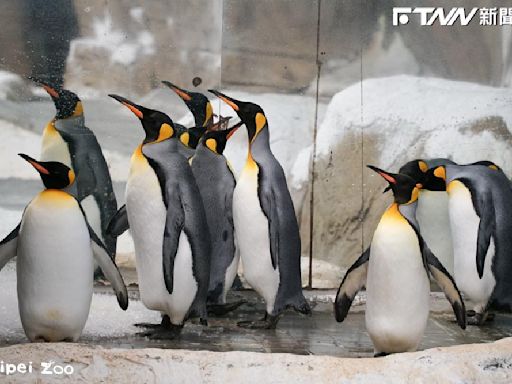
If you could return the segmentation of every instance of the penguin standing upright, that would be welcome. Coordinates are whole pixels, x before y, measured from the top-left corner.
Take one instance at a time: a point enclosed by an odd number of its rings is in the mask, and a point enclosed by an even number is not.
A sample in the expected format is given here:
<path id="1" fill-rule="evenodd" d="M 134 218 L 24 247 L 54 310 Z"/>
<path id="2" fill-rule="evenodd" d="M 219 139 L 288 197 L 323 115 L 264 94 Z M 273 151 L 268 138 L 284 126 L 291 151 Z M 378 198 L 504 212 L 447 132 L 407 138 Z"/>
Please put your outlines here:
<path id="1" fill-rule="evenodd" d="M 27 337 L 32 341 L 75 341 L 79 338 L 88 316 L 93 290 L 93 257 L 116 292 L 120 307 L 125 310 L 128 305 L 127 290 L 118 269 L 99 238 L 89 225 L 79 202 L 67 191 L 75 178 L 75 173 L 67 166 L 59 162 L 45 162 L 37 161 L 26 155 L 19 155 L 32 165 L 39 173 L 46 189 L 38 194 L 25 208 L 20 224 L 0 243 L 0 270 L 10 258 L 17 256 L 17 275 L 18 303 L 22 324 Z"/>
<path id="2" fill-rule="evenodd" d="M 418 202 L 416 216 L 421 232 L 422 236 L 433 252 L 450 274 L 453 274 L 453 250 L 448 209 L 448 196 L 445 189 L 444 181 L 438 182 L 433 179 L 426 180 L 427 171 L 440 165 L 455 164 L 451 159 L 437 158 L 434 159 L 418 159 L 408 162 L 400 168 L 399 173 L 407 175 L 423 185 L 419 192 Z"/>
<path id="3" fill-rule="evenodd" d="M 135 151 L 131 159 L 131 167 L 126 189 L 126 211 L 135 247 L 137 271 L 141 301 L 149 309 L 159 311 L 165 315 L 162 323 L 169 327 L 146 334 L 152 337 L 174 337 L 180 330 L 188 316 L 199 316 L 205 324 L 207 315 L 206 303 L 208 291 L 210 260 L 210 241 L 208 225 L 200 193 L 188 162 L 177 150 L 181 143 L 176 139 L 172 120 L 164 113 L 146 108 L 117 95 L 109 95 L 125 106 L 139 118 L 145 132 L 145 138 Z"/>
<path id="4" fill-rule="evenodd" d="M 210 313 L 222 314 L 234 309 L 244 302 L 240 301 L 226 306 L 226 294 L 231 287 L 236 276 L 239 258 L 234 237 L 233 210 L 233 193 L 236 183 L 235 178 L 226 159 L 223 154 L 227 141 L 239 127 L 240 123 L 228 129 L 215 131 L 207 131 L 196 149 L 195 154 L 191 161 L 191 167 L 196 180 L 206 209 L 206 213 L 212 245 L 208 299 L 208 309 Z"/>
<path id="5" fill-rule="evenodd" d="M 464 329 L 466 325 L 464 304 L 456 285 L 452 278 L 439 261 L 432 253 L 421 237 L 415 217 L 416 204 L 421 185 L 407 175 L 389 173 L 372 166 L 367 166 L 380 175 L 390 184 L 395 200 L 383 215 L 375 231 L 370 247 L 348 270 L 339 288 L 334 306 L 336 321 L 343 321 L 357 292 L 365 285 L 367 293 L 366 312 L 366 327 L 374 346 L 376 356 L 399 352 L 412 351 L 417 349 L 426 328 L 429 310 L 429 297 L 430 287 L 428 275 L 430 272 L 444 292 L 451 304 L 460 327 Z"/>
<path id="6" fill-rule="evenodd" d="M 447 165 L 435 168 L 430 174 L 445 181 L 449 199 L 449 212 L 454 251 L 454 277 L 461 290 L 473 304 L 474 316 L 470 317 L 469 324 L 480 325 L 486 321 L 489 308 L 494 307 L 512 310 L 512 239 L 512 190 L 509 179 L 502 172 L 484 165 L 469 165 L 463 166 Z"/>
<path id="7" fill-rule="evenodd" d="M 107 234 L 107 227 L 111 219 L 117 210 L 117 204 L 108 167 L 98 142 L 93 132 L 85 126 L 83 108 L 80 100 L 77 95 L 70 91 L 53 87 L 49 85 L 40 83 L 51 97 L 56 107 L 56 115 L 46 126 L 43 133 L 41 156 L 41 161 L 57 161 L 61 162 L 74 170 L 77 176 L 73 193 L 81 204 L 84 210 L 89 223 L 96 233 L 102 240 L 112 256 L 115 257 L 116 249 L 116 239 Z"/>
<path id="8" fill-rule="evenodd" d="M 266 301 L 266 315 L 264 320 L 258 321 L 240 322 L 240 326 L 255 328 L 275 328 L 281 314 L 286 308 L 291 307 L 304 314 L 310 314 L 311 310 L 302 292 L 300 263 L 301 253 L 301 245 L 297 220 L 283 169 L 271 151 L 269 143 L 269 131 L 266 117 L 262 108 L 254 103 L 239 101 L 214 90 L 209 90 L 234 109 L 248 130 L 249 146 L 247 161 L 235 188 L 233 199 L 233 214 L 235 231 L 246 280 Z"/>

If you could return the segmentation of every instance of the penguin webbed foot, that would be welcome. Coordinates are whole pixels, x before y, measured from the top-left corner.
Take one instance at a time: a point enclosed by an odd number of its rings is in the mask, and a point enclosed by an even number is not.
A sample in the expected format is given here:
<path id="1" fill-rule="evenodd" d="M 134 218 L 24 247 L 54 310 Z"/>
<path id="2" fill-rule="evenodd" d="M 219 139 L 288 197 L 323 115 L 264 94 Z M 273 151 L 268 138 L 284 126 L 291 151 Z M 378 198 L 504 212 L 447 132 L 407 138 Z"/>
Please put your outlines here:
<path id="1" fill-rule="evenodd" d="M 468 310 L 466 314 L 467 316 L 467 324 L 470 325 L 477 326 L 481 326 L 485 324 L 486 322 L 490 322 L 494 320 L 496 314 L 492 313 L 485 312 L 483 313 L 479 313 L 473 310 Z"/>
<path id="2" fill-rule="evenodd" d="M 247 329 L 275 329 L 279 320 L 281 315 L 272 316 L 272 315 L 265 314 L 264 319 L 253 321 L 241 321 L 236 324 L 240 327 Z"/>
<path id="3" fill-rule="evenodd" d="M 248 300 L 242 299 L 237 301 L 229 303 L 223 304 L 214 304 L 212 303 L 207 305 L 208 314 L 215 317 L 216 316 L 223 316 L 235 310 L 242 305 L 248 302 L 246 301 Z"/>
<path id="4" fill-rule="evenodd" d="M 168 327 L 172 325 L 170 321 L 170 319 L 168 315 L 163 315 L 162 318 L 161 323 L 158 324 L 154 323 L 138 323 L 134 324 L 136 327 L 148 329 L 155 329 L 164 328 Z"/>
<path id="5" fill-rule="evenodd" d="M 151 340 L 170 340 L 174 339 L 179 336 L 183 328 L 183 324 L 179 325 L 175 325 L 169 322 L 170 323 L 166 326 L 161 325 L 157 328 L 150 331 L 138 333 L 137 335 L 143 337 L 147 338 Z"/>

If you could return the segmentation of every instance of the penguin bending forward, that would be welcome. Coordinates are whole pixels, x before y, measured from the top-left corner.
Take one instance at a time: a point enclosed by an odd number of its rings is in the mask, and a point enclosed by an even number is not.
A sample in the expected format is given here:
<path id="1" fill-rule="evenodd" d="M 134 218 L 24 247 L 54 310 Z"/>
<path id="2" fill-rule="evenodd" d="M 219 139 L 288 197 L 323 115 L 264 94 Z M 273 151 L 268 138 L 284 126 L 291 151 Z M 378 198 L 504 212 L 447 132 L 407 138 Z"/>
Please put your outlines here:
<path id="1" fill-rule="evenodd" d="M 210 266 L 210 239 L 207 221 L 200 193 L 187 160 L 177 150 L 181 144 L 176 138 L 172 120 L 164 113 L 146 108 L 117 95 L 109 95 L 125 106 L 139 118 L 145 133 L 145 138 L 135 151 L 131 159 L 131 167 L 126 189 L 126 212 L 134 243 L 141 301 L 149 309 L 159 311 L 165 315 L 162 322 L 166 327 L 144 334 L 151 337 L 175 337 L 188 317 L 199 316 L 206 325 L 207 312 L 206 305 Z"/>
<path id="2" fill-rule="evenodd" d="M 269 143 L 269 131 L 266 117 L 262 108 L 254 103 L 239 101 L 214 90 L 209 90 L 234 109 L 248 130 L 249 146 L 247 161 L 235 188 L 233 198 L 233 214 L 235 231 L 246 280 L 264 299 L 266 304 L 266 314 L 265 319 L 258 321 L 240 322 L 240 326 L 254 328 L 275 328 L 280 316 L 286 308 L 291 307 L 304 314 L 310 314 L 311 310 L 302 292 L 300 263 L 301 253 L 301 245 L 297 220 L 283 169 L 271 151 Z"/>
<path id="3" fill-rule="evenodd" d="M 202 197 L 206 213 L 212 244 L 212 251 L 210 265 L 210 275 L 208 295 L 208 312 L 217 315 L 222 315 L 237 308 L 246 301 L 239 301 L 234 303 L 226 304 L 226 295 L 232 285 L 237 273 L 239 258 L 239 254 L 236 248 L 233 218 L 233 193 L 236 183 L 235 178 L 226 158 L 222 155 L 227 142 L 242 123 L 240 123 L 228 129 L 216 131 L 207 131 L 196 149 L 195 154 L 191 161 L 191 167 Z"/>
<path id="4" fill-rule="evenodd" d="M 43 132 L 41 156 L 41 161 L 59 161 L 73 169 L 77 177 L 72 192 L 81 204 L 87 217 L 89 223 L 108 249 L 110 255 L 115 258 L 116 250 L 116 238 L 107 234 L 107 227 L 111 219 L 117 210 L 117 204 L 108 167 L 99 144 L 94 134 L 85 124 L 82 103 L 76 94 L 68 90 L 55 88 L 49 85 L 39 82 L 51 97 L 56 107 L 56 115 L 46 126 Z"/>
<path id="5" fill-rule="evenodd" d="M 334 306 L 335 317 L 338 322 L 344 321 L 355 295 L 362 287 L 366 285 L 367 297 L 365 318 L 367 330 L 374 345 L 376 356 L 416 350 L 423 336 L 428 321 L 430 285 L 428 275 L 430 273 L 442 289 L 453 308 L 459 326 L 465 330 L 466 318 L 464 303 L 455 282 L 439 261 L 432 253 L 421 236 L 415 217 L 415 212 L 420 185 L 407 175 L 389 173 L 372 166 L 367 166 L 380 175 L 390 184 L 395 200 L 383 215 L 375 231 L 370 247 L 348 270 L 338 290 Z"/>
<path id="6" fill-rule="evenodd" d="M 110 282 L 116 294 L 119 305 L 124 311 L 128 306 L 128 296 L 124 282 L 112 258 L 101 241 L 89 225 L 79 202 L 67 191 L 75 179 L 75 172 L 64 164 L 57 162 L 41 162 L 21 153 L 20 156 L 32 165 L 39 173 L 46 189 L 38 194 L 25 208 L 20 224 L 0 243 L 0 270 L 8 260 L 16 256 L 18 303 L 22 325 L 26 335 L 32 341 L 77 341 L 84 327 L 89 313 L 93 290 L 93 257 L 105 276 Z"/>
<path id="7" fill-rule="evenodd" d="M 449 199 L 449 213 L 454 251 L 454 274 L 455 280 L 467 299 L 473 303 L 473 311 L 468 323 L 475 325 L 481 325 L 487 320 L 489 308 L 512 310 L 512 189 L 506 176 L 498 167 L 485 163 L 461 166 L 453 165 L 440 166 L 432 171 L 433 176 L 445 181 Z"/>

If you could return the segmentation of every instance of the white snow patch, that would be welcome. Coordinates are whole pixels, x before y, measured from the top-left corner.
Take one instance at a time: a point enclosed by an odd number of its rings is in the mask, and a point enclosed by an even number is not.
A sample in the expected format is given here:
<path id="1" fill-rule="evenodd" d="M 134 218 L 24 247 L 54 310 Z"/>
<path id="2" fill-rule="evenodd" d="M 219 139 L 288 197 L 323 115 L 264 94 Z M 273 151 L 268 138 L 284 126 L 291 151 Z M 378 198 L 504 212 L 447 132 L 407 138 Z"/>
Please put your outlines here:
<path id="1" fill-rule="evenodd" d="M 460 131 L 475 121 L 492 116 L 502 117 L 508 127 L 512 127 L 512 90 L 479 85 L 473 83 L 453 81 L 435 78 L 421 78 L 403 75 L 385 78 L 369 79 L 345 89 L 334 96 L 330 103 L 318 133 L 317 152 L 318 156 L 326 156 L 348 134 L 378 134 L 382 141 L 379 149 L 381 156 L 379 163 L 382 167 L 389 166 L 404 150 L 418 144 L 418 135 L 428 133 L 427 137 L 424 141 L 424 157 L 451 157 L 454 161 L 464 163 L 485 159 L 491 160 L 507 169 L 512 168 L 512 159 L 508 153 L 506 141 L 496 137 L 490 132 L 473 133 Z M 361 107 L 361 89 L 363 93 L 363 103 Z"/>
<path id="2" fill-rule="evenodd" d="M 299 153 L 295 161 L 291 170 L 291 179 L 293 183 L 292 186 L 296 189 L 300 189 L 303 185 L 308 183 L 310 176 L 310 170 L 311 158 L 313 146 L 311 145 L 306 148 L 302 149 Z"/>
<path id="3" fill-rule="evenodd" d="M 110 53 L 110 62 L 127 66 L 134 63 L 139 55 L 149 55 L 155 53 L 154 40 L 153 34 L 146 30 L 142 30 L 134 37 L 127 36 L 122 30 L 114 28 L 113 22 L 110 13 L 106 12 L 102 18 L 95 18 L 92 23 L 93 35 L 76 39 L 71 42 L 69 60 L 74 61 L 77 56 L 76 53 L 78 48 L 82 49 L 92 48 L 100 48 L 105 50 Z M 138 15 L 137 10 L 134 15 Z"/>
<path id="4" fill-rule="evenodd" d="M 22 78 L 18 75 L 8 71 L 0 70 L 0 100 L 6 100 L 9 94 L 15 86 L 23 82 Z"/>

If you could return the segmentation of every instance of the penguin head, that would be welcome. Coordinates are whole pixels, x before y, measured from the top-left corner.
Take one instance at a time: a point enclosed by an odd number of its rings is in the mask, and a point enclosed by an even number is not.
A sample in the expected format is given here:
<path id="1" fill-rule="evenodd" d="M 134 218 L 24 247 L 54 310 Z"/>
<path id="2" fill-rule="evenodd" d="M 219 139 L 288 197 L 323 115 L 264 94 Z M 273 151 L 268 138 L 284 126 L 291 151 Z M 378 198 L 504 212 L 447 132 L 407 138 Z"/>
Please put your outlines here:
<path id="1" fill-rule="evenodd" d="M 430 169 L 426 172 L 424 182 L 424 188 L 433 191 L 446 191 L 446 169 L 444 165 L 441 165 Z"/>
<path id="2" fill-rule="evenodd" d="M 168 81 L 162 81 L 162 83 L 169 87 L 172 90 L 183 100 L 193 115 L 196 120 L 196 125 L 205 126 L 211 122 L 213 118 L 213 109 L 211 104 L 207 97 L 201 93 L 197 92 L 190 92 L 183 89 L 179 87 Z"/>
<path id="3" fill-rule="evenodd" d="M 176 132 L 174 124 L 170 118 L 165 113 L 138 105 L 123 97 L 113 94 L 109 94 L 109 96 L 115 99 L 129 109 L 133 114 L 139 118 L 145 132 L 146 136 L 143 142 L 144 144 L 162 141 L 171 138 L 176 137 Z"/>
<path id="4" fill-rule="evenodd" d="M 202 144 L 213 152 L 220 155 L 222 154 L 225 148 L 227 141 L 236 131 L 236 130 L 244 123 L 240 122 L 235 125 L 227 129 L 219 130 L 208 130 L 203 137 Z"/>
<path id="5" fill-rule="evenodd" d="M 400 168 L 398 173 L 401 174 L 406 175 L 410 177 L 417 181 L 415 182 L 422 184 L 425 188 L 425 175 L 428 170 L 428 166 L 424 160 L 420 159 L 416 159 L 411 161 L 410 161 L 405 164 Z M 384 193 L 390 190 L 392 186 L 389 186 L 384 189 L 383 193 Z"/>
<path id="6" fill-rule="evenodd" d="M 75 179 L 75 175 L 74 171 L 64 164 L 59 162 L 41 162 L 36 160 L 25 154 L 20 154 L 18 155 L 31 164 L 39 173 L 44 184 L 47 189 L 64 189 L 73 183 Z"/>
<path id="7" fill-rule="evenodd" d="M 214 90 L 208 90 L 212 93 L 228 104 L 232 108 L 233 108 L 239 117 L 246 126 L 248 131 L 249 141 L 253 141 L 260 131 L 267 126 L 267 120 L 263 110 L 259 105 L 249 102 L 239 101 L 221 93 L 221 92 Z"/>
<path id="8" fill-rule="evenodd" d="M 54 103 L 56 110 L 55 119 L 64 119 L 83 115 L 83 108 L 82 103 L 78 96 L 74 93 L 68 90 L 59 87 L 53 86 L 47 83 L 31 78 L 33 80 L 40 84 L 51 97 Z"/>
<path id="9" fill-rule="evenodd" d="M 190 145 L 190 134 L 187 128 L 180 124 L 174 124 L 175 135 L 183 145 L 187 147 L 192 148 Z"/>
<path id="10" fill-rule="evenodd" d="M 367 165 L 367 167 L 376 172 L 386 180 L 389 184 L 394 196 L 394 201 L 399 204 L 409 204 L 414 202 L 418 199 L 419 191 L 422 187 L 422 185 L 415 180 L 408 176 L 404 174 L 396 174 L 387 172 L 376 167 L 371 165 Z"/>

